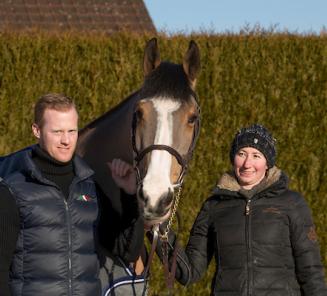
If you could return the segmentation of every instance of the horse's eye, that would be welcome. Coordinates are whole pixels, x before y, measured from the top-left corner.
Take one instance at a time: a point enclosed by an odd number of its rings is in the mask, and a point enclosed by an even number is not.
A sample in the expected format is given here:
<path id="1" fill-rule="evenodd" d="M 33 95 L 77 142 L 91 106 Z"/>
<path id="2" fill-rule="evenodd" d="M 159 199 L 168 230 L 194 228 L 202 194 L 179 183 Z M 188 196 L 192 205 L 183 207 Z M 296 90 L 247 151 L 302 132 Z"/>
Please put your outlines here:
<path id="1" fill-rule="evenodd" d="M 190 124 L 193 124 L 197 121 L 198 117 L 196 114 L 194 114 L 190 116 L 188 120 L 189 125 Z"/>

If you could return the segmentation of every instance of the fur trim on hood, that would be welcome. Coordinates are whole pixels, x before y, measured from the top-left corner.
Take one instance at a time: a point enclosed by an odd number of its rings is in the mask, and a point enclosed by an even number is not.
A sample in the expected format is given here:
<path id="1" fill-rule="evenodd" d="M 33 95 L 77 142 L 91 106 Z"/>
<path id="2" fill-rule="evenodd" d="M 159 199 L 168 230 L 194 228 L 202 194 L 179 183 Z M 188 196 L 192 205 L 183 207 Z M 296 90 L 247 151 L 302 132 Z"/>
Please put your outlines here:
<path id="1" fill-rule="evenodd" d="M 236 192 L 243 191 L 243 190 L 237 180 L 235 175 L 233 171 L 227 173 L 226 174 L 225 172 L 219 180 L 214 191 L 215 194 L 217 190 L 227 190 Z M 255 190 L 258 191 L 256 192 L 261 191 L 270 186 L 277 181 L 278 181 L 282 173 L 280 169 L 275 166 L 270 169 L 269 169 L 267 174 L 265 178 L 256 186 L 254 187 L 260 187 L 260 190 Z"/>

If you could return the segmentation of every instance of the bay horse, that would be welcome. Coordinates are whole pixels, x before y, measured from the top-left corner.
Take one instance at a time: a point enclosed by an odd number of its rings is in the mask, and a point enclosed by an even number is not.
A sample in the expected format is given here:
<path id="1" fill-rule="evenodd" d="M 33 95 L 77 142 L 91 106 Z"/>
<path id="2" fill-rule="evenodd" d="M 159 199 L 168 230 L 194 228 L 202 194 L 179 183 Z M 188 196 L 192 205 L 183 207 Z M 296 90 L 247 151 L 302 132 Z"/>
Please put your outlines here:
<path id="1" fill-rule="evenodd" d="M 80 131 L 77 149 L 77 153 L 88 163 L 95 172 L 95 178 L 103 193 L 117 204 L 115 198 L 119 198 L 119 191 L 112 180 L 108 164 L 113 158 L 120 158 L 129 163 L 134 163 L 137 170 L 138 182 L 138 198 L 144 210 L 144 218 L 151 224 L 160 223 L 168 218 L 173 200 L 174 188 L 180 184 L 186 171 L 187 164 L 191 157 L 199 130 L 199 107 L 194 89 L 196 81 L 200 68 L 200 60 L 199 49 L 195 42 L 191 40 L 182 65 L 178 65 L 168 62 L 161 62 L 157 41 L 154 37 L 147 43 L 144 53 L 143 69 L 145 78 L 142 87 L 113 109 L 89 124 Z"/>
<path id="2" fill-rule="evenodd" d="M 148 225 L 155 225 L 167 220 L 171 215 L 175 189 L 181 186 L 190 159 L 199 133 L 200 117 L 200 110 L 195 90 L 196 81 L 200 70 L 200 54 L 198 46 L 194 41 L 190 41 L 188 49 L 184 56 L 182 65 L 161 60 L 157 40 L 153 38 L 146 44 L 143 61 L 144 82 L 141 88 L 126 98 L 117 106 L 86 126 L 80 131 L 77 152 L 91 167 L 95 172 L 95 180 L 106 199 L 102 202 L 105 215 L 108 207 L 112 209 L 111 214 L 112 220 L 109 216 L 107 234 L 116 231 L 110 225 L 117 225 L 121 219 L 115 214 L 124 211 L 124 203 L 119 190 L 113 181 L 108 165 L 116 157 L 134 165 L 137 175 L 138 188 L 137 193 L 138 202 L 143 212 L 144 219 Z M 105 232 L 107 227 L 99 227 Z"/>

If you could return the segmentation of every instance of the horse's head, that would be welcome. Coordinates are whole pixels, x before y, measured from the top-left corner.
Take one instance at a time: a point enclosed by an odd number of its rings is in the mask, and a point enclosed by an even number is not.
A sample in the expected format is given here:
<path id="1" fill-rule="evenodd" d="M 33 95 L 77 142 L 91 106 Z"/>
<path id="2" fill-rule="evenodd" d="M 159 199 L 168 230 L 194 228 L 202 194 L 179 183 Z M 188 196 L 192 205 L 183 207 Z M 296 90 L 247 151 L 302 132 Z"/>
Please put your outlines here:
<path id="1" fill-rule="evenodd" d="M 194 41 L 190 42 L 188 50 L 184 57 L 183 64 L 179 65 L 167 62 L 161 62 L 156 39 L 151 39 L 145 48 L 144 61 L 144 70 L 145 78 L 144 83 L 138 94 L 139 99 L 135 107 L 133 122 L 133 147 L 135 155 L 135 164 L 138 174 L 138 197 L 144 208 L 144 217 L 149 224 L 156 224 L 168 219 L 172 207 L 175 188 L 181 185 L 187 166 L 192 154 L 199 131 L 200 112 L 194 88 L 197 76 L 200 70 L 200 57 L 198 47 Z"/>

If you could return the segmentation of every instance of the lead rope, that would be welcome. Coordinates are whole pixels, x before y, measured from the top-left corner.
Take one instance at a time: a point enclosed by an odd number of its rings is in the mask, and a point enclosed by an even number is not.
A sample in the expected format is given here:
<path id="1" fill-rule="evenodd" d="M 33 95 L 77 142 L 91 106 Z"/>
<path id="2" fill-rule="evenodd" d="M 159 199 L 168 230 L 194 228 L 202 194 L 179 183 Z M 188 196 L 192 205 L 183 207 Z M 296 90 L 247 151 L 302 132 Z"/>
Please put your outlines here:
<path id="1" fill-rule="evenodd" d="M 150 267 L 152 262 L 153 258 L 156 248 L 158 239 L 159 229 L 159 225 L 154 225 L 152 229 L 153 233 L 153 238 L 151 246 L 151 251 L 150 251 L 147 264 L 144 270 L 144 276 L 147 277 L 149 276 Z"/>
<path id="2" fill-rule="evenodd" d="M 165 279 L 167 287 L 169 290 L 169 295 L 173 295 L 172 293 L 175 275 L 176 269 L 177 249 L 177 240 L 175 245 L 172 260 L 172 267 L 169 271 L 168 256 L 168 250 L 169 246 L 168 239 L 168 235 L 173 223 L 177 210 L 181 195 L 182 188 L 181 184 L 178 189 L 177 195 L 176 195 L 173 207 L 172 212 L 168 221 L 168 223 L 163 234 L 160 234 L 159 224 L 153 226 L 152 230 L 153 236 L 151 247 L 151 251 L 150 251 L 147 264 L 144 270 L 144 276 L 147 277 L 149 276 L 150 267 L 153 259 L 157 244 L 159 238 L 162 240 L 163 263 L 164 267 Z"/>

